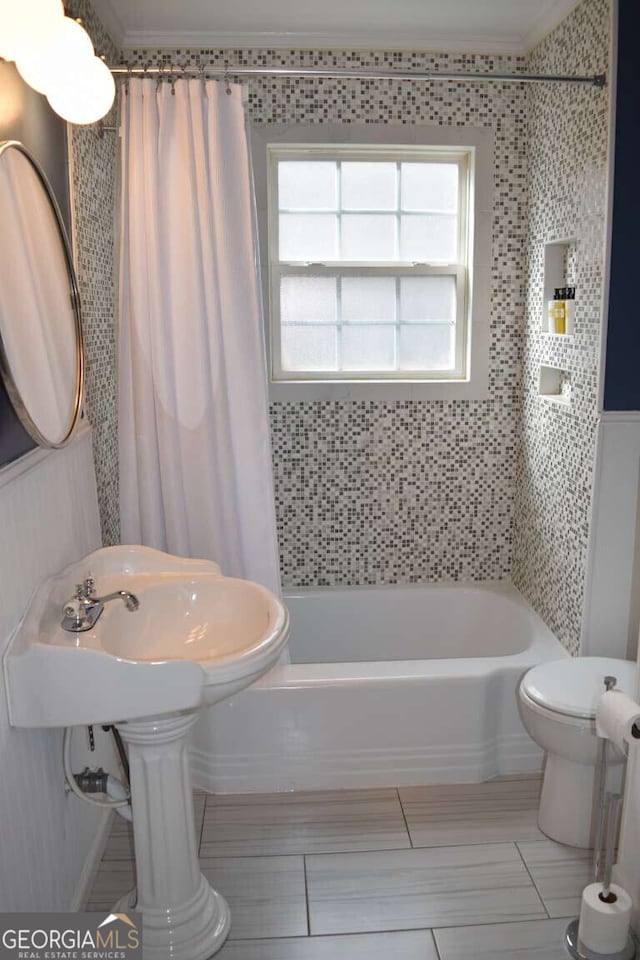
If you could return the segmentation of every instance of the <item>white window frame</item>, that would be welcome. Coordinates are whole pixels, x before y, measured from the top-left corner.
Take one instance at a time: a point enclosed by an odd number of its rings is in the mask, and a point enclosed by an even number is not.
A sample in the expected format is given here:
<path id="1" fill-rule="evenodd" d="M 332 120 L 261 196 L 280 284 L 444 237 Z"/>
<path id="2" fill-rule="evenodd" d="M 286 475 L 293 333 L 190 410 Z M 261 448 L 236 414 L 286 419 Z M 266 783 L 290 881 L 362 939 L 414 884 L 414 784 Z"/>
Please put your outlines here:
<path id="1" fill-rule="evenodd" d="M 446 148 L 361 146 L 330 144 L 312 148 L 305 145 L 268 145 L 269 203 L 269 235 L 271 379 L 276 382 L 307 380 L 369 381 L 376 380 L 434 380 L 467 379 L 468 278 L 469 244 L 467 213 L 474 151 L 465 147 L 455 151 Z M 399 164 L 409 162 L 456 164 L 458 171 L 457 255 L 455 262 L 361 261 L 352 263 L 342 260 L 311 263 L 300 261 L 282 261 L 279 257 L 279 216 L 281 212 L 278 200 L 278 164 L 283 161 L 307 160 L 318 161 L 324 160 L 340 162 L 383 162 Z M 456 301 L 454 366 L 445 370 L 427 369 L 382 371 L 377 369 L 350 371 L 284 371 L 281 365 L 280 281 L 282 276 L 337 276 L 339 289 L 341 278 L 351 276 L 390 276 L 398 279 L 402 276 L 456 276 Z M 343 210 L 340 206 L 336 211 L 338 218 L 342 217 Z M 394 212 L 398 220 L 401 214 L 399 205 Z M 395 323 L 396 337 L 400 327 L 399 318 Z M 376 213 L 379 211 L 367 209 L 362 214 Z M 348 211 L 349 215 L 357 215 L 359 211 Z M 338 337 L 342 328 L 340 322 Z"/>
<path id="2" fill-rule="evenodd" d="M 252 147 L 266 314 L 271 400 L 362 399 L 485 399 L 488 395 L 489 299 L 491 258 L 492 130 L 475 128 L 445 128 L 419 125 L 353 124 L 284 125 L 264 124 L 252 128 Z M 341 159 L 390 159 L 401 163 L 403 158 L 439 160 L 467 156 L 466 164 L 460 166 L 460 176 L 467 178 L 470 205 L 459 213 L 459 249 L 466 245 L 467 265 L 371 263 L 367 267 L 342 262 L 315 264 L 280 264 L 278 257 L 278 227 L 277 190 L 273 182 L 277 159 L 336 157 L 338 151 Z M 372 275 L 442 275 L 448 272 L 456 274 L 459 314 L 465 322 L 456 324 L 459 363 L 455 371 L 342 371 L 298 373 L 280 370 L 279 280 L 282 274 L 323 275 L 364 275 L 370 271 Z"/>

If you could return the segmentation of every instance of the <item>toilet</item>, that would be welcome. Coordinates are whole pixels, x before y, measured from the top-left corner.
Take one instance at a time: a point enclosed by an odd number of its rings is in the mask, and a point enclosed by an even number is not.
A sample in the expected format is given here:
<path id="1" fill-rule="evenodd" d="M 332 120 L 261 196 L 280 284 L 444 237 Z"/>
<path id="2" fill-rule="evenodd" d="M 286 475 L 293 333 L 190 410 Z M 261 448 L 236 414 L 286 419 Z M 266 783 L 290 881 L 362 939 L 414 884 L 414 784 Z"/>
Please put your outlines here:
<path id="1" fill-rule="evenodd" d="M 595 711 L 598 700 L 605 690 L 604 676 L 614 676 L 617 680 L 616 687 L 633 696 L 635 685 L 636 663 L 631 661 L 600 657 L 577 657 L 542 663 L 529 670 L 522 679 L 518 692 L 518 702 L 522 721 L 530 736 L 547 753 L 537 825 L 550 839 L 576 847 L 587 848 L 593 845 L 595 771 L 597 759 L 597 740 L 595 728 Z M 607 753 L 610 764 L 610 787 L 620 783 L 623 755 L 611 744 Z"/>

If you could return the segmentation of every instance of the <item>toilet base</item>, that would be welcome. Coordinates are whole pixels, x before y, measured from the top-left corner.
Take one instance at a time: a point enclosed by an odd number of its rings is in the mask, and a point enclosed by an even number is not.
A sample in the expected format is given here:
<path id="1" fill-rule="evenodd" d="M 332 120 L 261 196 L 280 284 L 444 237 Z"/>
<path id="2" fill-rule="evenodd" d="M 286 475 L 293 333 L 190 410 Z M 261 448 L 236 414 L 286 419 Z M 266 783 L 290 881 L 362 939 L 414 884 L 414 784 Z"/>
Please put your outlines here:
<path id="1" fill-rule="evenodd" d="M 563 757 L 547 754 L 538 817 L 539 828 L 547 837 L 563 844 L 585 849 L 593 846 L 595 828 L 594 803 L 595 767 L 589 764 L 577 763 Z"/>

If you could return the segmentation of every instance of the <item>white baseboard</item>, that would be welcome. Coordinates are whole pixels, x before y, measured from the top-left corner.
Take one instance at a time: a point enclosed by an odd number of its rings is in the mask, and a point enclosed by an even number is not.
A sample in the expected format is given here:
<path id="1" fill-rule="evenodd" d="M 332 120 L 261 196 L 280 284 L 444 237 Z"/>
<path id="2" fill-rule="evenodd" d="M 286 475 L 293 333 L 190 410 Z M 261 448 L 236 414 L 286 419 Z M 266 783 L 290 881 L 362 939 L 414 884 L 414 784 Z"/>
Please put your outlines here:
<path id="1" fill-rule="evenodd" d="M 215 793 L 242 793 L 281 792 L 295 790 L 349 789 L 482 781 L 498 775 L 540 772 L 544 755 L 527 735 L 502 736 L 482 744 L 447 747 L 428 747 L 418 750 L 411 748 L 374 748 L 356 751 L 329 750 L 271 755 L 261 754 L 211 754 L 198 748 L 191 751 L 192 774 L 196 787 Z"/>
<path id="2" fill-rule="evenodd" d="M 107 843 L 114 814 L 112 810 L 106 809 L 100 813 L 100 821 L 91 846 L 71 900 L 69 911 L 76 912 L 83 910 L 94 882 Z"/>

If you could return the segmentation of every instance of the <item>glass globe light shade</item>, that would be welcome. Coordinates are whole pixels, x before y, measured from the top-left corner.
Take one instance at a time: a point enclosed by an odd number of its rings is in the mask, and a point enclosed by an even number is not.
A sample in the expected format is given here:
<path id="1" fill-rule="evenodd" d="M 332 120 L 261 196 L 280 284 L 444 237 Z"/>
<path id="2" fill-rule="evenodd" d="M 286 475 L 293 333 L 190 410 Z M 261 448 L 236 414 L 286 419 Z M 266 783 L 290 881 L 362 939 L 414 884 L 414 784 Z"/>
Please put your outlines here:
<path id="1" fill-rule="evenodd" d="M 58 76 L 55 87 L 49 89 L 47 98 L 52 109 L 68 122 L 79 125 L 95 123 L 106 115 L 112 107 L 115 96 L 115 83 L 112 75 L 105 63 L 97 57 L 93 57 L 87 64 L 84 60 L 72 77 L 68 74 Z"/>
<path id="2" fill-rule="evenodd" d="M 68 17 L 63 17 L 57 28 L 49 38 L 49 42 L 41 47 L 35 47 L 18 55 L 16 65 L 22 77 L 32 88 L 41 93 L 46 94 L 56 86 L 58 74 L 75 73 L 82 63 L 89 63 L 94 55 L 93 45 L 89 36 L 81 25 Z"/>
<path id="3" fill-rule="evenodd" d="M 64 18 L 63 0 L 0 0 L 0 56 L 7 60 L 15 60 L 22 54 L 28 51 L 42 49 L 47 45 Z"/>

